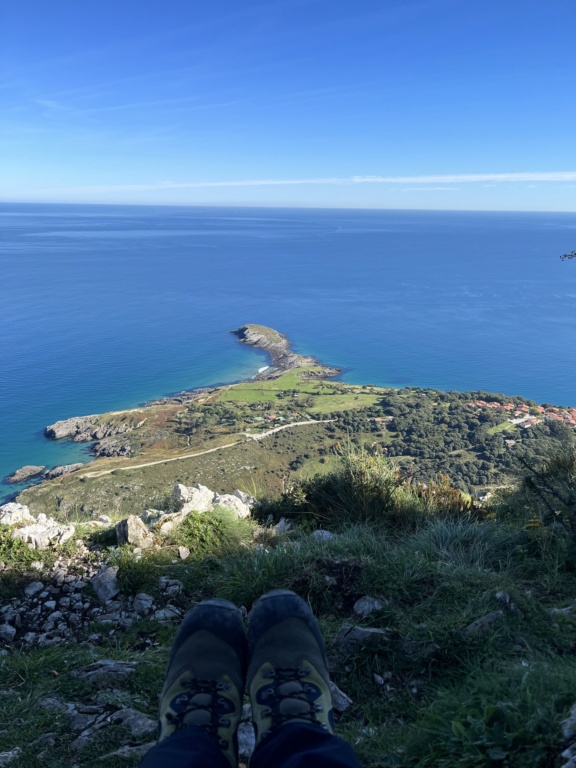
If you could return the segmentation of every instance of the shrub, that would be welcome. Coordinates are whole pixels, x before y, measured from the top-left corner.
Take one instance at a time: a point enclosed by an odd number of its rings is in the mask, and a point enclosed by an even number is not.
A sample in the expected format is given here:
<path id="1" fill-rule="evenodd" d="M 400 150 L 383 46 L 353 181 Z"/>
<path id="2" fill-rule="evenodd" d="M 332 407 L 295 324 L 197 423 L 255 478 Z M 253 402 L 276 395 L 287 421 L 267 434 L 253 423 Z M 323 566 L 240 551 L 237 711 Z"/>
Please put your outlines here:
<path id="1" fill-rule="evenodd" d="M 393 530 L 414 530 L 420 521 L 431 515 L 444 515 L 452 517 L 479 516 L 480 512 L 471 499 L 452 487 L 447 476 L 442 475 L 427 484 L 415 483 L 400 467 L 398 463 L 377 452 L 351 445 L 340 451 L 340 464 L 335 470 L 300 481 L 289 488 L 276 504 L 264 504 L 261 513 L 270 513 L 277 517 L 281 515 L 312 515 L 318 523 L 324 526 L 340 526 L 350 524 L 363 524 L 380 525 Z"/>
<path id="2" fill-rule="evenodd" d="M 254 524 L 251 520 L 237 518 L 234 513 L 227 509 L 215 508 L 205 513 L 191 512 L 174 532 L 169 541 L 174 544 L 188 547 L 194 557 L 205 557 L 209 556 L 224 557 L 237 551 L 241 547 L 252 542 L 254 531 Z"/>

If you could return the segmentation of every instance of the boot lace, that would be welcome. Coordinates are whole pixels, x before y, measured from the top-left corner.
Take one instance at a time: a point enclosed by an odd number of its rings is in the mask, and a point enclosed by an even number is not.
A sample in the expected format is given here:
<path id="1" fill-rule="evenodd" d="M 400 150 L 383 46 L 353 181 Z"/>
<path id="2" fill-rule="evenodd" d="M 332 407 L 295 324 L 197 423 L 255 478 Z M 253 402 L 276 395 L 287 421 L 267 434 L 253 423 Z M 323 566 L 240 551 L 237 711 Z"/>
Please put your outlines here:
<path id="1" fill-rule="evenodd" d="M 217 738 L 219 737 L 218 728 L 223 727 L 229 727 L 232 719 L 225 717 L 235 710 L 234 703 L 220 694 L 232 688 L 228 683 L 193 678 L 181 681 L 180 685 L 187 690 L 173 699 L 169 705 L 173 711 L 166 712 L 166 719 L 178 731 L 192 725 L 199 727 L 208 734 Z M 226 749 L 229 742 L 225 739 L 218 739 L 220 747 Z"/>
<path id="2" fill-rule="evenodd" d="M 260 689 L 257 695 L 257 702 L 266 706 L 262 711 L 262 716 L 272 720 L 270 729 L 262 734 L 263 739 L 275 728 L 293 719 L 318 724 L 316 713 L 323 711 L 323 707 L 315 702 L 323 694 L 318 686 L 304 680 L 310 673 L 310 668 L 275 668 L 264 673 L 263 676 L 270 679 L 270 685 Z"/>

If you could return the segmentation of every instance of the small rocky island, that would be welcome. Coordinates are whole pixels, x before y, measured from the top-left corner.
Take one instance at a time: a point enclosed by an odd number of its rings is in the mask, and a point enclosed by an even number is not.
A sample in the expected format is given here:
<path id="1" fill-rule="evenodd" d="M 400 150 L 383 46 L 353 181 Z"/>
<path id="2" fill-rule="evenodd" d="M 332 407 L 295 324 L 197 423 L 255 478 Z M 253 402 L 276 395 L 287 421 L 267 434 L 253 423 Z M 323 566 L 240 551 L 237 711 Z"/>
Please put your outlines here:
<path id="1" fill-rule="evenodd" d="M 314 367 L 320 370 L 313 372 L 314 378 L 328 378 L 340 374 L 340 369 L 322 365 L 318 360 L 310 356 L 303 356 L 292 351 L 289 339 L 284 335 L 273 329 L 266 326 L 254 324 L 246 324 L 230 332 L 236 336 L 239 342 L 262 350 L 268 353 L 271 359 L 271 367 L 258 373 L 254 380 L 266 380 L 276 378 L 287 371 L 295 368 Z"/>
<path id="2" fill-rule="evenodd" d="M 44 466 L 27 465 L 22 467 L 6 478 L 7 483 L 15 484 L 36 476 L 40 474 L 45 468 Z"/>

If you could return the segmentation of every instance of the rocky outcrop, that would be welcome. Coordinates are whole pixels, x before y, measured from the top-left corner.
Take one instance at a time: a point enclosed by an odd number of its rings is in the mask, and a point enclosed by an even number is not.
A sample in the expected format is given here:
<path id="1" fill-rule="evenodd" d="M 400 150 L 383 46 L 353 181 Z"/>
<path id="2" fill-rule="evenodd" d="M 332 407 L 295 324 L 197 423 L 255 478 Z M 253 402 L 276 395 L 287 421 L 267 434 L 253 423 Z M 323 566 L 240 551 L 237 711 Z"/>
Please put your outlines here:
<path id="1" fill-rule="evenodd" d="M 94 430 L 97 422 L 101 416 L 100 414 L 88 415 L 90 416 L 74 417 L 59 421 L 46 427 L 44 431 L 45 436 L 50 439 L 75 438 L 80 435 L 85 435 Z M 82 437 L 79 439 L 92 439 L 91 436 L 86 438 Z"/>
<path id="2" fill-rule="evenodd" d="M 134 455 L 134 449 L 127 443 L 109 438 L 105 438 L 98 441 L 90 448 L 90 452 L 92 453 L 97 457 L 129 457 Z"/>
<path id="3" fill-rule="evenodd" d="M 146 418 L 136 422 L 118 418 L 109 418 L 103 422 L 103 414 L 95 414 L 90 416 L 74 417 L 59 421 L 46 427 L 44 431 L 45 436 L 50 439 L 57 439 L 68 438 L 75 442 L 84 442 L 98 440 L 123 434 L 137 429 L 144 424 Z"/>
<path id="4" fill-rule="evenodd" d="M 268 353 L 271 359 L 272 368 L 258 374 L 255 379 L 262 380 L 274 378 L 291 369 L 306 366 L 320 366 L 319 361 L 312 357 L 299 355 L 291 350 L 291 344 L 285 335 L 269 327 L 253 324 L 246 324 L 230 332 L 238 337 L 239 342 L 258 348 Z M 339 369 L 322 366 L 321 376 L 334 376 L 340 373 Z"/>
<path id="5" fill-rule="evenodd" d="M 31 549 L 45 550 L 52 545 L 63 544 L 74 536 L 75 528 L 71 525 L 63 525 L 43 514 L 38 515 L 35 519 L 26 506 L 15 502 L 10 502 L 0 507 L 0 524 L 12 526 L 18 526 L 22 523 L 30 523 L 22 527 L 15 527 L 11 535 L 13 539 L 18 539 L 28 544 Z"/>
<path id="6" fill-rule="evenodd" d="M 115 528 L 117 539 L 119 545 L 128 544 L 144 549 L 151 548 L 154 544 L 154 538 L 150 533 L 147 527 L 139 517 L 135 516 L 129 516 L 129 517 L 117 523 Z"/>
<path id="7" fill-rule="evenodd" d="M 0 506 L 0 524 L 10 526 L 25 522 L 37 522 L 31 514 L 28 507 L 16 502 L 10 502 Z"/>
<path id="8" fill-rule="evenodd" d="M 12 533 L 12 538 L 20 540 L 28 544 L 31 549 L 44 550 L 48 548 L 52 545 L 59 545 L 63 544 L 72 538 L 75 533 L 75 527 L 72 525 L 63 525 L 48 517 L 44 514 L 40 514 L 35 522 L 29 525 L 20 528 L 16 528 Z"/>
<path id="9" fill-rule="evenodd" d="M 6 478 L 6 482 L 11 483 L 18 483 L 35 476 L 39 475 L 43 471 L 45 467 L 43 466 L 26 465 L 16 471 L 11 475 Z"/>
<path id="10" fill-rule="evenodd" d="M 73 463 L 75 464 L 64 465 L 60 465 L 48 470 L 43 473 L 43 478 L 47 480 L 55 479 L 56 478 L 67 475 L 83 467 L 85 465 L 82 463 Z"/>

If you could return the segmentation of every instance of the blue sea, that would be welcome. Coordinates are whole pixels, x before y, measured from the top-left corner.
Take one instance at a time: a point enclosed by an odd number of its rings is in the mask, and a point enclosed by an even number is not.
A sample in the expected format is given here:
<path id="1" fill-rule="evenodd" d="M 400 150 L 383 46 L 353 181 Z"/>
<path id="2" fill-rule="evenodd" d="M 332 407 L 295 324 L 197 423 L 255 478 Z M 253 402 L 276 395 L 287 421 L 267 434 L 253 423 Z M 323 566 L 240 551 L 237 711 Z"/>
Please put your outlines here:
<path id="1" fill-rule="evenodd" d="M 251 377 L 267 361 L 260 353 L 236 343 L 229 330 L 249 321 L 269 325 L 287 334 L 297 350 L 343 368 L 344 381 L 399 387 L 410 386 L 502 392 L 560 405 L 576 405 L 576 261 L 561 261 L 558 256 L 576 247 L 576 213 L 498 213 L 1 204 L 0 209 L 0 262 L 1 268 L 0 473 L 2 477 L 24 464 L 54 465 L 89 459 L 85 446 L 45 441 L 43 426 L 66 417 L 126 408 L 175 391 Z M 2 485 L 0 495 L 5 499 L 19 487 Z"/>

